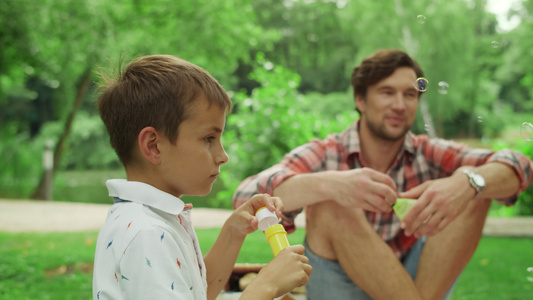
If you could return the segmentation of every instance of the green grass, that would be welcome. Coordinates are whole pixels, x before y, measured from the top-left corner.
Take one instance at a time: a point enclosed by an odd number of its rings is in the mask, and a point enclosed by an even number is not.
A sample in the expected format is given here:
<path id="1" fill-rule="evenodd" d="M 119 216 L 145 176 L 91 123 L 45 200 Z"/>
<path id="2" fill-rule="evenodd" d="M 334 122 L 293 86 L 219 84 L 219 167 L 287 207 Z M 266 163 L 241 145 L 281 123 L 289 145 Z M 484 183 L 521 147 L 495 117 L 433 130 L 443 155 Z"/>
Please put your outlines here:
<path id="1" fill-rule="evenodd" d="M 10 233 L 0 232 L 0 299 L 7 300 L 42 299 L 87 300 L 91 299 L 92 279 L 92 268 L 97 232 L 59 233 Z M 527 280 L 527 268 L 533 266 L 533 239 L 521 238 L 504 238 L 484 237 L 481 242 L 473 258 L 461 276 L 452 299 L 457 300 L 492 299 L 530 299 L 533 292 L 533 283 Z M 248 236 L 238 259 L 238 263 L 267 263 L 274 257 L 262 232 L 258 231 Z M 210 248 L 219 233 L 219 229 L 201 229 L 197 231 L 204 254 Z M 303 228 L 288 236 L 291 244 L 301 244 L 304 234 Z"/>
<path id="2" fill-rule="evenodd" d="M 473 257 L 460 277 L 458 284 L 455 289 L 452 300 L 497 299 L 503 299 L 507 300 L 516 299 L 533 299 L 533 282 L 528 281 L 528 267 L 533 267 L 533 239 L 521 238 L 509 238 L 483 237 Z M 529 276 L 533 277 L 530 273 Z"/>
<path id="3" fill-rule="evenodd" d="M 80 233 L 48 233 L 44 234 L 30 233 L 0 233 L 0 299 L 10 300 L 39 299 L 92 299 L 91 293 L 92 283 L 91 265 L 93 261 L 97 233 L 91 232 L 82 232 Z"/>

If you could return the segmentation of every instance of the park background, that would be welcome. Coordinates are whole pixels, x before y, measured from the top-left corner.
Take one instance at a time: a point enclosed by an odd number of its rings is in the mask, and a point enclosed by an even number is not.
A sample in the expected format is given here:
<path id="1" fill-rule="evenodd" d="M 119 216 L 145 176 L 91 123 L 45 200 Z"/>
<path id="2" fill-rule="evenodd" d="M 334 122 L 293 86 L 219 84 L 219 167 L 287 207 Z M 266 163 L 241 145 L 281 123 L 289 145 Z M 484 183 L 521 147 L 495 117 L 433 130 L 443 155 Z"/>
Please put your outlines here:
<path id="1" fill-rule="evenodd" d="M 379 48 L 400 48 L 416 58 L 424 70 L 429 86 L 421 100 L 413 132 L 460 141 L 472 146 L 492 149 L 513 148 L 533 158 L 533 101 L 533 0 L 421 0 L 417 1 L 329 0 L 127 0 L 108 1 L 102 0 L 3 0 L 0 8 L 0 199 L 42 199 L 50 197 L 54 201 L 110 203 L 105 186 L 106 179 L 125 177 L 96 109 L 98 70 L 119 70 L 119 61 L 147 54 L 173 54 L 205 68 L 225 87 L 235 106 L 227 121 L 223 142 L 230 157 L 229 163 L 223 166 L 212 193 L 206 197 L 184 198 L 199 207 L 231 209 L 231 196 L 241 181 L 279 161 L 287 151 L 315 137 L 322 138 L 329 133 L 342 131 L 357 118 L 349 79 L 353 68 L 365 57 Z M 529 187 L 516 206 L 507 208 L 495 203 L 489 213 L 495 217 L 533 216 L 533 188 Z M 53 182 L 51 190 L 46 188 L 47 177 L 43 164 L 43 153 L 47 144 L 53 145 Z M 529 256 L 520 276 L 519 289 L 532 290 L 525 276 L 526 268 L 533 265 L 533 258 Z M 0 296 L 2 281 L 10 279 L 0 273 Z"/>

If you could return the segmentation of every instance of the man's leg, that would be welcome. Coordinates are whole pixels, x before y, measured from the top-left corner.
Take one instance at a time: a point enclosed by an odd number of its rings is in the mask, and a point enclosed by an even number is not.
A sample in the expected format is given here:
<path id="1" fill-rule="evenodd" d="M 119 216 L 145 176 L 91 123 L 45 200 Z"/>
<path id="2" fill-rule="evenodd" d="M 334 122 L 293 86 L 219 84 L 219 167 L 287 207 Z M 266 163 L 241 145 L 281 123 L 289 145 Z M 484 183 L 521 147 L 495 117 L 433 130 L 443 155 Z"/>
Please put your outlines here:
<path id="1" fill-rule="evenodd" d="M 452 285 L 469 262 L 476 249 L 482 235 L 482 231 L 491 201 L 484 199 L 477 199 L 470 202 L 465 210 L 441 232 L 434 236 L 428 238 L 421 255 L 415 281 L 416 286 L 422 295 L 424 299 L 441 299 Z"/>
<path id="2" fill-rule="evenodd" d="M 307 221 L 307 242 L 310 250 L 320 257 L 332 261 L 338 261 L 344 271 L 352 281 L 374 299 L 421 299 L 420 295 L 408 273 L 389 247 L 376 233 L 370 225 L 363 211 L 358 209 L 343 207 L 332 201 L 317 203 L 311 208 L 309 217 Z M 334 287 L 323 286 L 319 287 L 329 291 L 334 291 Z M 314 271 L 311 277 L 320 270 L 314 267 Z M 314 299 L 311 292 L 308 299 Z M 310 284 L 315 281 L 310 277 Z M 347 299 L 355 299 L 353 296 Z"/>

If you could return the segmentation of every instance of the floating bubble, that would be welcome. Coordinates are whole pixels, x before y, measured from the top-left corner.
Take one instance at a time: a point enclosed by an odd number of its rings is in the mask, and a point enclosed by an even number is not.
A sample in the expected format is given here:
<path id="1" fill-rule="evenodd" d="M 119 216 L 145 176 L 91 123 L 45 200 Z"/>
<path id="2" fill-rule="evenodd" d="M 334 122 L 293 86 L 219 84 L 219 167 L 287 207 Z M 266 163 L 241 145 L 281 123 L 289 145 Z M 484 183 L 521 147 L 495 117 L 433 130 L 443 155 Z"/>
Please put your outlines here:
<path id="1" fill-rule="evenodd" d="M 427 18 L 423 15 L 418 15 L 417 17 L 417 21 L 420 25 L 421 24 L 425 23 L 426 19 Z"/>
<path id="2" fill-rule="evenodd" d="M 499 43 L 498 41 L 492 41 L 491 43 L 491 47 L 494 48 L 498 48 L 500 44 Z"/>
<path id="3" fill-rule="evenodd" d="M 416 79 L 415 83 L 415 87 L 418 91 L 423 92 L 424 92 L 427 90 L 429 83 L 429 82 L 426 78 L 422 77 L 420 77 Z"/>
<path id="4" fill-rule="evenodd" d="M 533 282 L 533 267 L 528 267 L 527 270 L 528 274 L 527 279 L 528 281 Z"/>
<path id="5" fill-rule="evenodd" d="M 430 124 L 425 123 L 427 124 L 424 125 L 424 130 L 427 132 L 429 132 L 431 128 Z"/>
<path id="6" fill-rule="evenodd" d="M 449 83 L 448 85 L 448 83 L 444 81 L 440 81 L 438 84 L 438 93 L 444 95 L 448 94 Z"/>
<path id="7" fill-rule="evenodd" d="M 477 120 L 478 123 L 482 123 L 483 121 L 483 116 L 479 116 L 478 115 Z"/>
<path id="8" fill-rule="evenodd" d="M 523 122 L 521 128 L 520 132 L 522 137 L 523 141 L 533 141 L 533 126 L 531 123 L 527 122 Z"/>
<path id="9" fill-rule="evenodd" d="M 268 61 L 264 63 L 263 67 L 267 70 L 272 70 L 274 68 L 274 64 L 271 62 Z"/>

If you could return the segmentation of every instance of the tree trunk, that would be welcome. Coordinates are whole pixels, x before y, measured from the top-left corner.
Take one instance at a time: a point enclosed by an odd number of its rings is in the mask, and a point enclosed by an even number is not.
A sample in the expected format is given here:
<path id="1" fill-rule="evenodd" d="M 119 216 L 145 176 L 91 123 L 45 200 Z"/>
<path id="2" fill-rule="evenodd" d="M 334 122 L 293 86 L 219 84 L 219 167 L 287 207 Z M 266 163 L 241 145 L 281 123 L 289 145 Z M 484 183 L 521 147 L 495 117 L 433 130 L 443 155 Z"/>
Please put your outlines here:
<path id="1" fill-rule="evenodd" d="M 77 94 L 73 108 L 69 114 L 64 126 L 64 130 L 57 143 L 53 156 L 53 164 L 51 170 L 44 170 L 39 184 L 31 196 L 32 199 L 51 200 L 51 188 L 53 175 L 58 168 L 60 163 L 64 145 L 70 133 L 73 121 L 78 110 L 82 102 L 84 96 L 90 84 L 90 79 L 91 69 L 87 68 L 83 74 L 79 85 Z"/>

